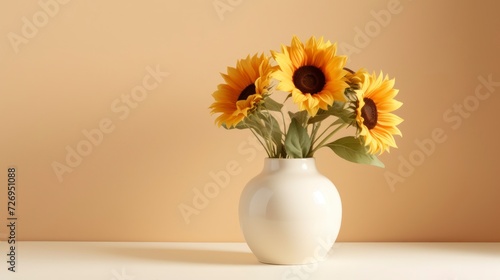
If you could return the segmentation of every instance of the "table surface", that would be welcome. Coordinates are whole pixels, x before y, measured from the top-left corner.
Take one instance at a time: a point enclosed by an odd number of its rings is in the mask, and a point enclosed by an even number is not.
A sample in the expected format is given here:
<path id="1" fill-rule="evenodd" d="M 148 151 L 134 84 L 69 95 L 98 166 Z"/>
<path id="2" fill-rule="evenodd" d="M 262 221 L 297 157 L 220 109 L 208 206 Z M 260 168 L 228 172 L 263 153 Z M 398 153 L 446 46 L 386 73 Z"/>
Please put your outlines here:
<path id="1" fill-rule="evenodd" d="M 271 265 L 259 263 L 253 255 L 245 243 L 184 243 L 162 242 L 16 242 L 16 273 L 8 271 L 9 264 L 3 260 L 0 265 L 0 280 L 42 280 L 46 279 L 83 280 L 118 280 L 215 279 L 300 280 L 311 279 L 443 279 L 447 280 L 478 279 L 500 279 L 500 243 L 336 243 L 324 261 L 308 265 Z M 1 242 L 0 252 L 4 260 L 8 258 L 8 242 Z"/>

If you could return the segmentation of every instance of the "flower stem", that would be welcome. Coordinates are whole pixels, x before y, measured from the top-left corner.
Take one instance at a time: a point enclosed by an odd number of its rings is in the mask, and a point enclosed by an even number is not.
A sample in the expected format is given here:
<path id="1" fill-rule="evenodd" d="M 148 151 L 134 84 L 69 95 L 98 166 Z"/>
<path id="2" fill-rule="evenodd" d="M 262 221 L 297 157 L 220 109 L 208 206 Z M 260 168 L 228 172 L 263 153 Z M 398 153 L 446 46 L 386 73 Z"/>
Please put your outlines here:
<path id="1" fill-rule="evenodd" d="M 313 139 L 313 143 L 312 144 L 314 145 L 328 130 L 333 126 L 335 125 L 333 123 L 331 124 L 324 130 L 323 131 L 315 140 L 313 137 L 312 141 Z"/>
<path id="2" fill-rule="evenodd" d="M 310 157 L 311 156 L 319 149 L 324 146 L 325 142 L 326 142 L 337 132 L 344 127 L 348 125 L 344 123 L 340 125 L 330 133 L 314 148 L 312 150 L 310 153 Z"/>
<path id="3" fill-rule="evenodd" d="M 313 124 L 313 126 L 311 134 L 312 145 L 311 146 L 313 145 L 316 140 L 315 138 L 321 124 L 321 122 L 317 122 Z"/>
<path id="4" fill-rule="evenodd" d="M 261 139 L 259 138 L 257 134 L 254 130 L 253 128 L 249 127 L 250 130 L 255 137 L 263 147 L 265 150 L 269 158 L 270 156 L 271 158 L 270 150 L 269 152 L 269 147 L 263 143 Z"/>
<path id="5" fill-rule="evenodd" d="M 285 138 L 287 133 L 287 128 L 285 118 L 283 113 L 280 109 L 279 113 L 280 112 L 282 119 L 283 123 L 283 127 Z"/>

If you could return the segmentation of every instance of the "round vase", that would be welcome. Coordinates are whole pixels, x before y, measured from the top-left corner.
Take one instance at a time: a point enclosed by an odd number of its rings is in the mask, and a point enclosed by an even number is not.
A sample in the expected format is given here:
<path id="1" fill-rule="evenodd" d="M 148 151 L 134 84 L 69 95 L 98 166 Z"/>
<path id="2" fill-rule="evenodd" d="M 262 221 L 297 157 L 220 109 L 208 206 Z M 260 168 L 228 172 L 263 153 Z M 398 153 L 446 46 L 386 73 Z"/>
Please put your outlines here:
<path id="1" fill-rule="evenodd" d="M 341 226 L 342 211 L 341 198 L 335 186 L 329 179 L 318 172 L 314 158 L 294 159 L 286 159 L 266 158 L 262 172 L 247 183 L 241 195 L 239 207 L 239 213 L 240 225 L 245 239 L 249 247 L 260 262 L 274 264 L 302 264 L 313 263 L 324 259 L 336 240 Z"/>

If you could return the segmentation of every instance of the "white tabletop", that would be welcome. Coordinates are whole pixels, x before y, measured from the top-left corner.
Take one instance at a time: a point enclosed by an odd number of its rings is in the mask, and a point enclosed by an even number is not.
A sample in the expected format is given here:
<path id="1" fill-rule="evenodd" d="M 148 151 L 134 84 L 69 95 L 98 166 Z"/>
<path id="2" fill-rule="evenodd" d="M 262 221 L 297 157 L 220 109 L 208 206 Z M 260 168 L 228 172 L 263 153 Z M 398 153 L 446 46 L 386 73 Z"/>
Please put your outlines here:
<path id="1" fill-rule="evenodd" d="M 9 264 L 3 261 L 0 267 L 0 279 L 46 280 L 101 280 L 219 279 L 288 280 L 322 279 L 444 279 L 448 280 L 477 279 L 500 279 L 500 243 L 336 243 L 325 261 L 313 265 L 293 266 L 260 264 L 253 256 L 245 243 L 187 243 L 153 242 L 17 242 L 16 263 L 16 273 L 8 271 Z M 0 249 L 2 260 L 7 259 L 8 247 L 7 242 L 2 242 Z"/>

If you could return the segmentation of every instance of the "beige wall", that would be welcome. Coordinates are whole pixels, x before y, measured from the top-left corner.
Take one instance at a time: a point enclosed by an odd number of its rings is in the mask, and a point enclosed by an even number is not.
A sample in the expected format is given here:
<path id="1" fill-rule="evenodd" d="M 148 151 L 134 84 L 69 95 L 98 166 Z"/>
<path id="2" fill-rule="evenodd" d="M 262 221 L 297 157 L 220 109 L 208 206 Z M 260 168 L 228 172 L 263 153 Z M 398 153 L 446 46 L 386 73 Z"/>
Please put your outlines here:
<path id="1" fill-rule="evenodd" d="M 382 70 L 394 77 L 404 105 L 398 113 L 406 120 L 400 127 L 405 137 L 397 139 L 400 148 L 382 156 L 386 169 L 355 165 L 336 158 L 331 151 L 323 150 L 316 155 L 320 170 L 336 184 L 343 199 L 344 215 L 339 241 L 500 241 L 500 186 L 498 182 L 498 113 L 500 84 L 477 89 L 482 79 L 500 81 L 499 1 L 413 1 L 409 0 L 345 1 L 253 1 L 237 0 L 157 1 L 66 1 L 40 0 L 52 4 L 43 9 L 37 1 L 3 1 L 0 6 L 0 130 L 2 135 L 0 143 L 0 221 L 6 222 L 6 195 L 7 167 L 16 165 L 18 178 L 17 207 L 19 240 L 243 241 L 237 218 L 238 199 L 244 184 L 261 169 L 265 154 L 251 145 L 248 131 L 227 131 L 216 128 L 207 108 L 212 102 L 211 94 L 222 80 L 218 74 L 247 54 L 278 49 L 281 43 L 288 44 L 295 33 L 303 40 L 314 34 L 339 42 L 339 54 L 350 54 L 348 65 L 353 68 L 365 67 L 377 71 Z M 179 211 L 179 205 L 192 205 L 194 191 L 215 180 L 210 176 L 234 164 L 229 184 L 187 223 Z M 54 161 L 66 165 L 67 147 L 89 153 L 80 160 L 69 156 L 71 164 L 59 180 L 53 168 Z M 140 102 L 126 101 L 144 82 L 148 89 Z M 94 144 L 88 147 L 83 130 L 94 135 Z M 418 151 L 418 140 L 427 143 L 427 154 Z M 231 8 L 219 15 L 213 3 Z M 386 176 L 400 176 L 391 188 Z M 6 227 L 1 226 L 0 236 L 4 240 Z M 149 72 L 163 72 L 154 79 Z M 102 139 L 96 136 L 96 129 L 101 129 Z M 433 138 L 434 147 L 423 139 Z"/>

